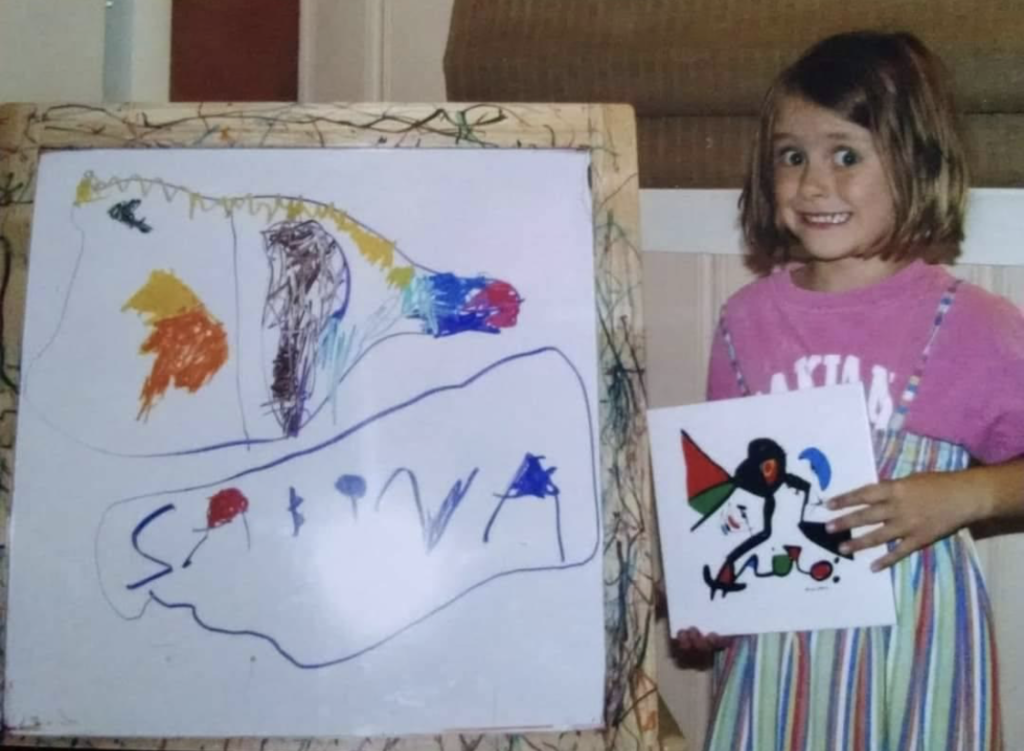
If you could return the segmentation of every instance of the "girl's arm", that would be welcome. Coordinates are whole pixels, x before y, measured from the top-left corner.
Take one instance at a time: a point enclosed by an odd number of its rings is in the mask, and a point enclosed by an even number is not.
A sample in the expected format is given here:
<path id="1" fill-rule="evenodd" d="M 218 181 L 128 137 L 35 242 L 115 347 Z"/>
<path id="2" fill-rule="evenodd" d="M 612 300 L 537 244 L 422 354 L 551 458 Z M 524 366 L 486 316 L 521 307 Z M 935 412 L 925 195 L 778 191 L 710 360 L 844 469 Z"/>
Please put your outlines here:
<path id="1" fill-rule="evenodd" d="M 828 524 L 829 532 L 879 524 L 879 528 L 843 544 L 843 552 L 853 552 L 897 540 L 898 544 L 884 556 L 872 564 L 872 570 L 877 571 L 889 566 L 913 552 L 964 527 L 982 522 L 998 522 L 1024 518 L 1024 457 L 999 464 L 974 467 L 954 472 L 925 472 L 897 480 L 879 482 L 833 498 L 828 505 L 831 509 L 863 508 L 838 518 Z"/>

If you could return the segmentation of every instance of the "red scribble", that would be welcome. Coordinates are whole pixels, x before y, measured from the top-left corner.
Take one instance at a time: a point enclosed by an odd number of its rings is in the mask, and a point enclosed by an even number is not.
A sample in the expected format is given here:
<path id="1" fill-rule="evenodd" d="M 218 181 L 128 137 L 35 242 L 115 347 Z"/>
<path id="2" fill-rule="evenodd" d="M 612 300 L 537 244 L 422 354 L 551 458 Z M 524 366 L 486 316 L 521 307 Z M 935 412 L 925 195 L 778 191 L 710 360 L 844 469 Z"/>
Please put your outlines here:
<path id="1" fill-rule="evenodd" d="M 146 418 L 157 400 L 162 397 L 171 384 L 194 393 L 212 378 L 228 359 L 227 337 L 222 324 L 211 317 L 204 308 L 196 308 L 152 322 L 153 331 L 143 343 L 140 350 L 143 354 L 155 353 L 156 357 L 151 372 L 144 382 L 141 395 L 142 402 L 137 419 Z"/>
<path id="2" fill-rule="evenodd" d="M 512 285 L 503 281 L 495 280 L 490 282 L 469 300 L 466 306 L 467 310 L 490 310 L 494 311 L 484 320 L 485 324 L 495 328 L 508 328 L 516 325 L 522 299 Z"/>
<path id="3" fill-rule="evenodd" d="M 249 501 L 237 488 L 228 488 L 218 492 L 209 498 L 209 504 L 207 514 L 207 525 L 210 530 L 230 522 L 239 514 L 248 511 Z"/>
<path id="4" fill-rule="evenodd" d="M 832 574 L 833 568 L 829 562 L 825 561 L 818 561 L 817 563 L 813 564 L 810 570 L 811 577 L 816 581 L 822 581 L 828 578 Z"/>

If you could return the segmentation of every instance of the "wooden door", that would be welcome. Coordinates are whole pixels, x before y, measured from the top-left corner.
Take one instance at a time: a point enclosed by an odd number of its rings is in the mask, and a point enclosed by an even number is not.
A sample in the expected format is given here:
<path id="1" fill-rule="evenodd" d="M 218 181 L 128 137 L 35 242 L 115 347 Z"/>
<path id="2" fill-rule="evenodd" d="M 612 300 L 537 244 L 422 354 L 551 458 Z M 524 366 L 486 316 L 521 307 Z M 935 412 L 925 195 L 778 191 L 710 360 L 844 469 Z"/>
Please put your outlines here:
<path id="1" fill-rule="evenodd" d="M 298 94 L 299 0 L 176 0 L 173 4 L 172 26 L 170 95 L 172 101 L 296 101 Z"/>

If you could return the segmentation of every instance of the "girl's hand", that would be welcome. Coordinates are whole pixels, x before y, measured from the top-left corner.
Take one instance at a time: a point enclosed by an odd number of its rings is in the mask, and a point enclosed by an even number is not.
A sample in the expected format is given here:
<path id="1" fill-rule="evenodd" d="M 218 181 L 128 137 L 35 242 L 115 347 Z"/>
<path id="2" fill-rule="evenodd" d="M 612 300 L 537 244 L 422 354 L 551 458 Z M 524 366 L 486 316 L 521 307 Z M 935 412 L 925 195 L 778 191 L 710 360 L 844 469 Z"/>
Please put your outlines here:
<path id="1" fill-rule="evenodd" d="M 930 472 L 913 475 L 906 478 L 869 485 L 831 499 L 828 504 L 829 509 L 843 509 L 860 506 L 865 507 L 831 521 L 827 526 L 828 531 L 837 532 L 857 527 L 881 524 L 879 528 L 843 544 L 839 549 L 844 553 L 850 553 L 898 540 L 895 547 L 871 565 L 872 571 L 880 571 L 914 552 L 978 520 L 979 488 L 971 479 L 973 472 L 968 470 L 953 472 Z"/>
<path id="2" fill-rule="evenodd" d="M 683 667 L 702 669 L 710 668 L 714 652 L 727 648 L 733 642 L 733 637 L 722 637 L 715 633 L 704 634 L 697 629 L 692 627 L 678 632 L 672 645 L 674 658 Z"/>

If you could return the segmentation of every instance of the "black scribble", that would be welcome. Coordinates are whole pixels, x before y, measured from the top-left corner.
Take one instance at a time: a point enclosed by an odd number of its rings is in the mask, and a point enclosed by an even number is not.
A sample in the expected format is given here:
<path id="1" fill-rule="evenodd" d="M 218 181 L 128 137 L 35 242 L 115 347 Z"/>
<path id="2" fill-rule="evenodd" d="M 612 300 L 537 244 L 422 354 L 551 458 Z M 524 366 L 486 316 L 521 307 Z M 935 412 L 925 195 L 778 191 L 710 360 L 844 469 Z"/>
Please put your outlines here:
<path id="1" fill-rule="evenodd" d="M 109 209 L 108 214 L 111 218 L 125 225 L 130 228 L 136 229 L 145 234 L 151 232 L 153 228 L 146 222 L 145 218 L 137 218 L 134 213 L 141 204 L 141 199 L 132 199 L 115 204 Z"/>
<path id="2" fill-rule="evenodd" d="M 272 364 L 271 407 L 285 435 L 297 436 L 305 415 L 305 404 L 315 388 L 315 364 L 319 340 L 331 318 L 344 318 L 351 283 L 347 261 L 337 241 L 316 221 L 282 221 L 263 232 L 266 253 L 270 266 L 270 278 L 264 311 L 264 326 L 277 328 L 279 332 L 278 348 Z"/>

